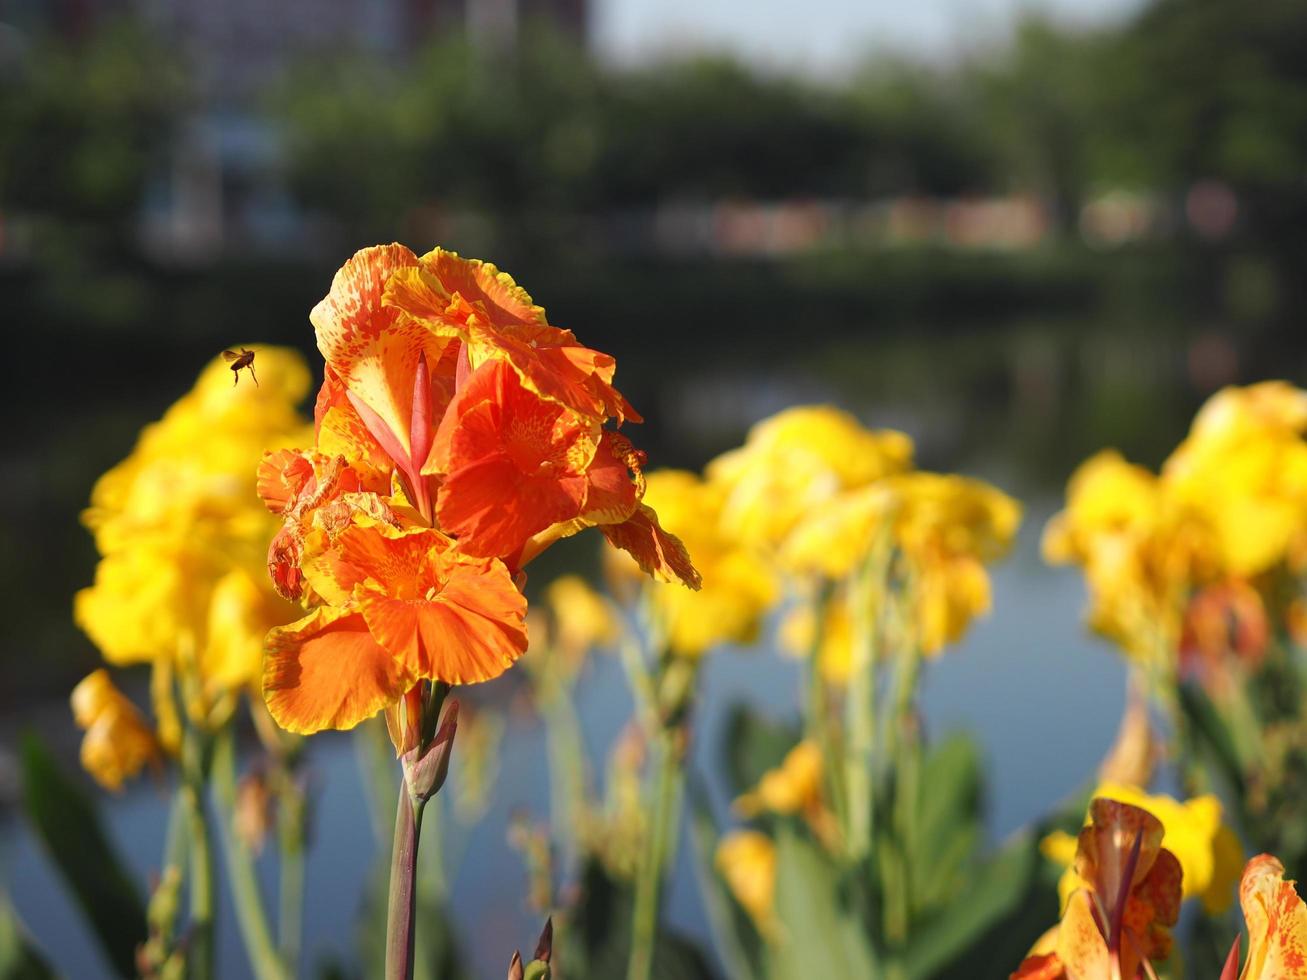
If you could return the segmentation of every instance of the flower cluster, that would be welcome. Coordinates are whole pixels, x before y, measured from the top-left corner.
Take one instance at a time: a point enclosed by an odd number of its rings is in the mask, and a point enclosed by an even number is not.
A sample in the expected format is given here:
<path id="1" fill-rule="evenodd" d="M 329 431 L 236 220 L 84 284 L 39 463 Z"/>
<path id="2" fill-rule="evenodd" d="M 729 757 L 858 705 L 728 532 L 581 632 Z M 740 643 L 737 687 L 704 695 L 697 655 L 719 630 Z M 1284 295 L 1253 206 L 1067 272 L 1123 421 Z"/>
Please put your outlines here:
<path id="1" fill-rule="evenodd" d="M 131 455 L 98 479 L 83 518 L 101 554 L 93 585 L 76 594 L 73 615 L 111 665 L 152 664 L 160 742 L 169 750 L 177 746 L 178 723 L 170 688 L 180 680 L 185 709 L 192 722 L 213 728 L 229 718 L 237 693 L 258 681 L 265 633 L 295 617 L 295 608 L 277 596 L 266 579 L 264 551 L 277 522 L 258 504 L 253 468 L 262 453 L 299 441 L 307 429 L 296 408 L 309 389 L 308 371 L 297 353 L 273 348 L 258 349 L 261 385 L 231 385 L 229 368 L 218 358 L 206 366 L 194 388 L 142 433 Z M 107 674 L 97 671 L 74 693 L 74 711 L 88 732 L 83 760 L 102 782 L 115 787 L 150 755 L 126 712 L 104 706 L 118 703 L 106 693 L 113 685 Z M 109 730 L 132 735 L 108 740 Z M 108 728 L 103 718 L 118 719 Z"/>
<path id="2" fill-rule="evenodd" d="M 912 440 L 898 431 L 865 429 L 852 415 L 827 405 L 790 408 L 754 425 L 744 444 L 710 461 L 703 477 L 682 471 L 651 473 L 648 492 L 668 526 L 685 540 L 704 574 L 705 589 L 694 595 L 664 590 L 653 598 L 663 616 L 674 652 L 695 655 L 721 641 L 748 642 L 755 638 L 761 616 L 779 601 L 786 585 L 803 595 L 813 595 L 818 582 L 846 583 L 882 541 L 898 553 L 913 579 L 915 642 L 929 655 L 961 637 L 970 621 L 990 608 L 989 579 L 984 565 L 1007 552 L 1020 521 L 1020 505 L 982 481 L 912 470 Z M 825 608 L 798 607 L 781 632 L 788 645 L 807 651 L 819 618 L 823 626 L 823 668 L 829 680 L 841 680 L 849 673 L 847 605 L 838 588 Z"/>
<path id="3" fill-rule="evenodd" d="M 614 359 L 579 344 L 571 332 L 552 326 L 528 294 L 495 266 L 438 249 L 420 257 L 399 244 L 364 249 L 346 263 L 310 316 L 325 363 L 324 381 L 316 402 L 314 447 L 267 455 L 259 471 L 259 493 L 283 523 L 268 552 L 268 567 L 279 592 L 306 605 L 307 616 L 269 634 L 262 681 L 269 709 L 282 727 L 302 733 L 352 726 L 386 707 L 395 711 L 423 680 L 462 684 L 492 679 L 512 665 L 527 647 L 522 568 L 554 541 L 594 525 L 656 579 L 700 585 L 682 542 L 663 529 L 644 499 L 643 455 L 614 427 L 640 418 L 613 385 Z"/>
<path id="4" fill-rule="evenodd" d="M 1114 451 L 1103 451 L 1082 464 L 1068 484 L 1066 508 L 1045 528 L 1044 555 L 1052 563 L 1073 563 L 1083 567 L 1091 596 L 1090 623 L 1143 664 L 1163 662 L 1183 646 L 1197 667 L 1231 651 L 1251 660 L 1259 656 L 1267 638 L 1264 582 L 1278 570 L 1300 571 L 1307 563 L 1307 393 L 1283 382 L 1265 382 L 1244 388 L 1228 388 L 1213 396 L 1196 415 L 1190 432 L 1155 475 L 1126 461 Z"/>

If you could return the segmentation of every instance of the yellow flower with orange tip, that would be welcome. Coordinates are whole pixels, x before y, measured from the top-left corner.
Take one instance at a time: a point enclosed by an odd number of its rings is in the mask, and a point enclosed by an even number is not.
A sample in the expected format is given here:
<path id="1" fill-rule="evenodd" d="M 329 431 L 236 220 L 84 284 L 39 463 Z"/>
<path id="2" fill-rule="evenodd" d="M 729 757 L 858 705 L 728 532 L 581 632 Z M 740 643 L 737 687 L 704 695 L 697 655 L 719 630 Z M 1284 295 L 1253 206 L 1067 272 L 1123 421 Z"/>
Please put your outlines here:
<path id="1" fill-rule="evenodd" d="M 151 663 L 189 681 L 191 715 L 206 722 L 212 708 L 258 676 L 264 633 L 294 617 L 294 609 L 278 597 L 266 580 L 266 543 L 278 523 L 258 504 L 254 471 L 261 454 L 302 438 L 307 428 L 295 407 L 308 391 L 309 375 L 300 355 L 280 348 L 257 348 L 261 384 L 231 385 L 229 368 L 217 357 L 204 369 L 194 387 L 153 424 L 145 428 L 130 456 L 99 478 L 83 517 L 102 555 L 92 586 L 77 593 L 73 615 L 111 664 Z M 158 684 L 159 696 L 168 697 L 167 684 Z"/>
<path id="2" fill-rule="evenodd" d="M 854 417 L 833 407 L 816 405 L 790 408 L 756 424 L 750 431 L 743 446 L 723 454 L 709 464 L 706 471 L 708 481 L 723 489 L 722 525 L 729 534 L 762 547 L 779 546 L 799 519 L 824 505 L 842 491 L 863 486 L 911 467 L 913 446 L 908 436 L 891 430 L 873 431 L 865 429 Z"/>
<path id="3" fill-rule="evenodd" d="M 679 656 L 696 657 L 720 642 L 748 642 L 755 638 L 763 615 L 776 601 L 780 590 L 774 575 L 752 550 L 744 547 L 722 530 L 722 489 L 685 470 L 659 470 L 648 475 L 645 499 L 657 512 L 664 527 L 683 541 L 704 578 L 702 588 L 695 593 L 684 589 L 654 589 L 649 597 L 667 636 L 668 647 Z"/>
<path id="4" fill-rule="evenodd" d="M 1151 795 L 1134 787 L 1110 783 L 1099 786 L 1094 793 L 1095 799 L 1109 799 L 1145 810 L 1159 820 L 1165 831 L 1165 845 L 1178 859 L 1183 870 L 1183 898 L 1199 897 L 1209 914 L 1220 915 L 1231 905 L 1243 858 L 1242 850 L 1234 831 L 1222 821 L 1222 806 L 1216 796 L 1204 795 L 1182 802 L 1165 795 Z M 1063 903 L 1080 883 L 1071 865 L 1075 850 L 1074 838 L 1062 833 L 1054 833 L 1040 844 L 1046 856 L 1069 867 L 1058 884 Z"/>
<path id="5" fill-rule="evenodd" d="M 775 911 L 776 855 L 774 844 L 764 833 L 751 830 L 738 830 L 725 835 L 718 844 L 715 857 L 715 865 L 733 895 L 748 914 L 764 937 L 775 938 L 780 930 Z"/>
<path id="6" fill-rule="evenodd" d="M 103 786 L 114 791 L 121 789 L 124 781 L 138 773 L 145 765 L 159 762 L 161 755 L 160 746 L 154 734 L 135 707 L 114 685 L 107 671 L 99 668 L 82 680 L 73 690 L 70 700 L 75 722 L 86 731 L 81 748 L 81 761 L 84 768 Z"/>

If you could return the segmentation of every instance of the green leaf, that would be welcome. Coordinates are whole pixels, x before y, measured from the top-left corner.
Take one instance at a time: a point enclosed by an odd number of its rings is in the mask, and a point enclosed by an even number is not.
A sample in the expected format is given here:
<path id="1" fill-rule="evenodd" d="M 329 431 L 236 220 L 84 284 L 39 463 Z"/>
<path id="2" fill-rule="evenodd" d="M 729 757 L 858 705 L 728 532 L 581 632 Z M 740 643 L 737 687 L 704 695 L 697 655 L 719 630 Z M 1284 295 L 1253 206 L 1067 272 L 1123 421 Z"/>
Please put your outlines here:
<path id="1" fill-rule="evenodd" d="M 781 825 L 776 836 L 776 909 L 783 933 L 779 941 L 768 948 L 767 975 L 772 980 L 808 980 L 815 977 L 873 977 L 877 975 L 874 952 L 857 916 L 842 897 L 841 873 L 814 842 L 802 836 L 791 826 Z"/>
<path id="2" fill-rule="evenodd" d="M 730 976 L 759 976 L 761 964 L 761 941 L 747 914 L 730 896 L 714 864 L 719 835 L 706 801 L 705 793 L 692 783 L 689 795 L 690 807 L 689 821 L 697 875 L 715 946 Z"/>
<path id="3" fill-rule="evenodd" d="M 914 912 L 928 912 L 951 899 L 961 886 L 981 836 L 982 773 L 979 750 L 969 736 L 956 735 L 943 740 L 929 752 L 922 767 L 910 840 L 912 845 L 909 861 Z"/>
<path id="4" fill-rule="evenodd" d="M 0 980 L 42 980 L 55 975 L 33 944 L 25 928 L 19 919 L 6 894 L 0 890 Z"/>
<path id="5" fill-rule="evenodd" d="M 967 886 L 946 909 L 915 929 L 905 957 L 907 975 L 916 978 L 961 978 L 1007 975 L 1020 961 L 1035 939 L 1057 920 L 1056 874 L 1049 871 L 1039 856 L 1037 835 L 1026 833 L 1014 839 L 995 856 L 974 871 Z"/>
<path id="6" fill-rule="evenodd" d="M 60 769 L 37 735 L 29 733 L 23 739 L 21 753 L 24 808 L 33 826 L 93 930 L 115 972 L 124 977 L 135 976 L 135 950 L 147 937 L 146 911 L 139 893 L 103 828 L 94 804 Z"/>

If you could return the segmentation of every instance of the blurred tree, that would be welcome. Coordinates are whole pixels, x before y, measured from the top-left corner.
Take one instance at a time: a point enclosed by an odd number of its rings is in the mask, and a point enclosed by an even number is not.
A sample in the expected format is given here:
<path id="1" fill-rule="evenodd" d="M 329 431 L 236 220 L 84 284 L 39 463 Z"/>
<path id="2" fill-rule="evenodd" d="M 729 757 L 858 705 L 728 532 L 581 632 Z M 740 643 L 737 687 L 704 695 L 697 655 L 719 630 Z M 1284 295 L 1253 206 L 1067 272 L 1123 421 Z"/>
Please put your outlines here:
<path id="1" fill-rule="evenodd" d="M 110 232 L 121 242 L 138 213 L 148 177 L 167 159 L 168 142 L 185 88 L 180 65 L 163 44 L 138 22 L 120 19 L 75 39 L 39 35 L 9 49 L 9 56 L 0 65 L 0 208 L 51 219 L 67 230 Z"/>

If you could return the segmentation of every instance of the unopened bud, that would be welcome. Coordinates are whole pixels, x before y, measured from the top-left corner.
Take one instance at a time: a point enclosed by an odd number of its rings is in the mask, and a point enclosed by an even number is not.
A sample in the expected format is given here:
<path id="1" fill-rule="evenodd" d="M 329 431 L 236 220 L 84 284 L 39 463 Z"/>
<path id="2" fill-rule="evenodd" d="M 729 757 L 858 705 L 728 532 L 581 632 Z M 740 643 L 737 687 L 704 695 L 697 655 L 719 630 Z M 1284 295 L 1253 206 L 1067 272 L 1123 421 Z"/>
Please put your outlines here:
<path id="1" fill-rule="evenodd" d="M 457 700 L 449 699 L 442 721 L 433 739 L 422 756 L 417 755 L 422 747 L 415 748 L 403 756 L 403 768 L 407 787 L 411 797 L 417 802 L 426 802 L 440 790 L 446 780 L 456 732 L 459 706 Z"/>
<path id="2" fill-rule="evenodd" d="M 552 917 L 548 917 L 539 938 L 534 954 L 534 959 L 546 963 L 550 961 L 552 953 L 553 932 Z"/>
<path id="3" fill-rule="evenodd" d="M 239 783 L 233 818 L 234 832 L 256 855 L 261 852 L 272 825 L 273 815 L 272 799 L 266 775 L 258 770 L 246 775 Z"/>
<path id="4" fill-rule="evenodd" d="M 524 980 L 524 968 L 520 953 L 521 952 L 515 951 L 511 960 L 507 976 L 507 980 Z"/>

